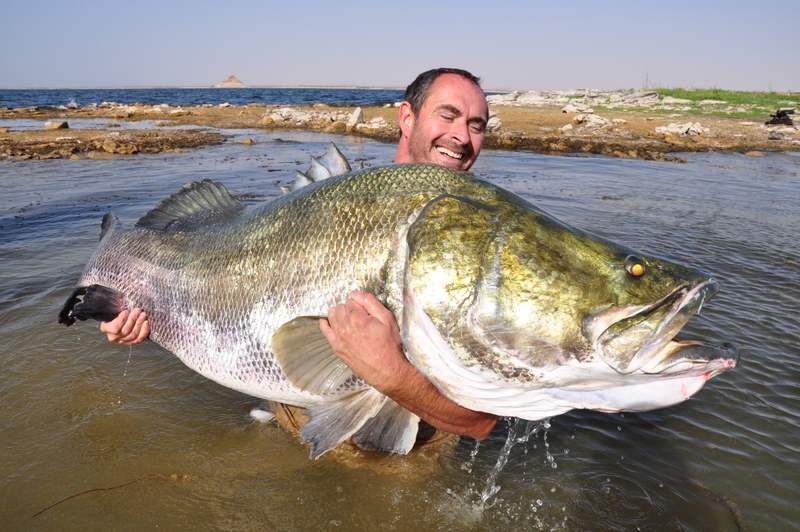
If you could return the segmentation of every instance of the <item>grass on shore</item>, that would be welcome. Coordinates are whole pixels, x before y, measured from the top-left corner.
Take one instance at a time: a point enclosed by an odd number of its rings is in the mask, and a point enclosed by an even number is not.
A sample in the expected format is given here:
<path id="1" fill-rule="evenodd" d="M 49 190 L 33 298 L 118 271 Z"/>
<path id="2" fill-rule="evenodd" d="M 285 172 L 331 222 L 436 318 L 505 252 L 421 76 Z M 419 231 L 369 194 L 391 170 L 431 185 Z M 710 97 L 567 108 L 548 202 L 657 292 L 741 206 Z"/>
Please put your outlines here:
<path id="1" fill-rule="evenodd" d="M 738 110 L 730 114 L 743 116 L 754 115 L 760 115 L 759 110 L 769 110 L 773 112 L 780 108 L 800 108 L 800 93 L 756 92 L 736 91 L 717 89 L 684 89 L 680 88 L 672 89 L 659 88 L 655 89 L 661 97 L 669 96 L 687 100 L 702 106 L 698 112 L 703 113 L 702 107 L 706 107 L 700 103 L 708 100 L 725 102 L 725 105 L 738 108 Z"/>

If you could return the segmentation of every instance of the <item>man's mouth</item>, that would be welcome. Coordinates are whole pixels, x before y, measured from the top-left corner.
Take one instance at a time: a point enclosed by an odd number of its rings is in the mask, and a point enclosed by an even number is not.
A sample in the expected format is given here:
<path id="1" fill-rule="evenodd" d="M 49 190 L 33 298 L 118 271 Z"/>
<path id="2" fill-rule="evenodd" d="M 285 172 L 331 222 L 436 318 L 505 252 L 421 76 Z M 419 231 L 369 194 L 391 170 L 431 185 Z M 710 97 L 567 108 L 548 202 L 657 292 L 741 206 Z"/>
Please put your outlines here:
<path id="1" fill-rule="evenodd" d="M 463 158 L 465 154 L 461 153 L 457 153 L 445 147 L 441 146 L 436 146 L 436 150 L 445 155 L 452 158 L 459 159 L 459 160 Z"/>

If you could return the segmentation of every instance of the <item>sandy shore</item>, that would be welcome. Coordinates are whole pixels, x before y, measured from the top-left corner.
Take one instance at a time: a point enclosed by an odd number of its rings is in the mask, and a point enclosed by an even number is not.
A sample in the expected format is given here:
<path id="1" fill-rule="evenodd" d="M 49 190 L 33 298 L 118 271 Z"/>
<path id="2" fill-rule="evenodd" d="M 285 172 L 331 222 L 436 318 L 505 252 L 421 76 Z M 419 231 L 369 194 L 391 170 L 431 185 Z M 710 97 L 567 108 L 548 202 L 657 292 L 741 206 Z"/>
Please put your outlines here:
<path id="1" fill-rule="evenodd" d="M 100 129 L 76 129 L 40 130 L 0 128 L 0 159 L 101 158 L 187 149 L 225 142 L 224 129 L 293 130 L 312 130 L 364 136 L 395 143 L 399 134 L 396 109 L 389 107 L 362 108 L 367 126 L 350 129 L 340 117 L 353 112 L 353 107 L 330 107 L 322 105 L 292 108 L 296 113 L 310 117 L 306 120 L 271 120 L 279 108 L 262 104 L 252 104 L 245 106 L 216 106 L 182 107 L 131 105 L 104 108 L 96 107 L 69 109 L 0 109 L 0 120 L 26 119 L 49 120 L 108 119 L 107 127 Z M 800 132 L 797 127 L 782 127 L 778 136 L 761 121 L 750 121 L 728 116 L 700 116 L 676 113 L 667 114 L 635 110 L 610 110 L 597 113 L 615 124 L 599 130 L 584 130 L 576 124 L 571 131 L 562 132 L 562 128 L 573 121 L 575 114 L 563 113 L 560 108 L 537 106 L 503 107 L 492 108 L 503 127 L 497 132 L 487 134 L 484 146 L 488 148 L 532 151 L 551 154 L 592 153 L 618 157 L 657 160 L 680 160 L 674 153 L 706 151 L 732 151 L 755 154 L 771 151 L 800 150 Z M 656 127 L 699 121 L 708 132 L 698 135 L 670 135 L 656 132 Z M 136 122 L 144 120 L 154 121 L 156 128 L 131 130 L 118 127 L 125 121 Z M 205 126 L 210 129 L 179 129 L 183 125 Z"/>

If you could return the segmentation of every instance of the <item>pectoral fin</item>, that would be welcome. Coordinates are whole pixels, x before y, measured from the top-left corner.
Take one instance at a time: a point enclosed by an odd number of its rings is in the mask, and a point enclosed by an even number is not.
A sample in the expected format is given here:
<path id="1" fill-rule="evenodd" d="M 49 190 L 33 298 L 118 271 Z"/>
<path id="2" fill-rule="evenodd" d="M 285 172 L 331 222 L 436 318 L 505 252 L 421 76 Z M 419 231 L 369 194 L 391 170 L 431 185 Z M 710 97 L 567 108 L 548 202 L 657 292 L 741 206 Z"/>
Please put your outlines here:
<path id="1" fill-rule="evenodd" d="M 319 317 L 298 317 L 278 328 L 272 338 L 272 350 L 278 363 L 289 381 L 303 391 L 320 394 L 330 394 L 336 392 L 343 383 L 354 377 L 354 373 L 336 356 L 327 340 L 319 329 Z"/>

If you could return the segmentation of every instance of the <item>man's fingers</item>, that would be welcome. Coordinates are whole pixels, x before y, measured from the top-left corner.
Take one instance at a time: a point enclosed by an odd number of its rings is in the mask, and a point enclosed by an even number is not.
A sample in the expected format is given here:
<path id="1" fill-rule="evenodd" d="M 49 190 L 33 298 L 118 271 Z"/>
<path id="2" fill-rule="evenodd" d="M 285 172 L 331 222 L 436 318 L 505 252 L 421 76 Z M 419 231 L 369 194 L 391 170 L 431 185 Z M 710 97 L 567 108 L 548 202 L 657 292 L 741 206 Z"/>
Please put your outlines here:
<path id="1" fill-rule="evenodd" d="M 371 316 L 377 319 L 384 324 L 388 324 L 393 322 L 394 318 L 392 314 L 373 293 L 365 293 L 354 291 L 351 294 L 351 299 L 355 302 Z"/>
<path id="2" fill-rule="evenodd" d="M 115 319 L 109 322 L 102 322 L 100 326 L 100 330 L 108 335 L 110 340 L 112 340 L 112 335 L 119 335 L 128 318 L 130 311 L 124 309 Z"/>
<path id="3" fill-rule="evenodd" d="M 106 333 L 109 341 L 117 342 L 123 345 L 134 345 L 142 342 L 149 336 L 150 330 L 146 314 L 140 309 L 135 309 L 132 311 L 124 310 L 115 319 L 110 322 L 105 322 L 101 323 L 100 330 Z"/>

